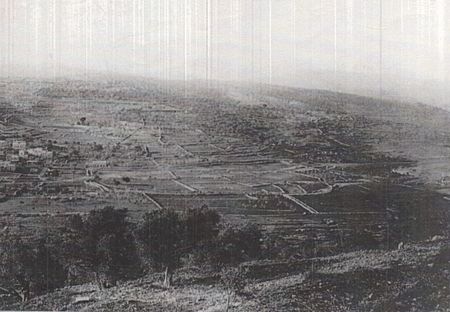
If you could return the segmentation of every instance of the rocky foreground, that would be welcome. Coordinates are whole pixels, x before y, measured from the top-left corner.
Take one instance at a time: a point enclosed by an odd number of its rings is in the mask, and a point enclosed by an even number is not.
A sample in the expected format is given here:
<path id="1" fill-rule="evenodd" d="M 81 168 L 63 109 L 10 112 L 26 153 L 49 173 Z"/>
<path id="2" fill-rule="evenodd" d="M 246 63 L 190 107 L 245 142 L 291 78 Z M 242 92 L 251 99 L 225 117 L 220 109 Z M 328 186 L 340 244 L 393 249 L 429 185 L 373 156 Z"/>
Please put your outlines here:
<path id="1" fill-rule="evenodd" d="M 421 243 L 401 245 L 397 249 L 388 251 L 382 250 L 356 251 L 336 256 L 285 262 L 255 262 L 245 264 L 246 272 L 243 282 L 244 286 L 238 293 L 230 292 L 217 276 L 207 270 L 193 267 L 177 272 L 174 285 L 169 288 L 162 287 L 160 274 L 151 274 L 141 279 L 121 284 L 112 288 L 100 290 L 95 285 L 89 284 L 65 288 L 32 300 L 24 305 L 8 307 L 14 309 L 38 310 L 98 311 L 286 311 L 450 311 L 450 252 L 448 239 L 440 236 Z"/>

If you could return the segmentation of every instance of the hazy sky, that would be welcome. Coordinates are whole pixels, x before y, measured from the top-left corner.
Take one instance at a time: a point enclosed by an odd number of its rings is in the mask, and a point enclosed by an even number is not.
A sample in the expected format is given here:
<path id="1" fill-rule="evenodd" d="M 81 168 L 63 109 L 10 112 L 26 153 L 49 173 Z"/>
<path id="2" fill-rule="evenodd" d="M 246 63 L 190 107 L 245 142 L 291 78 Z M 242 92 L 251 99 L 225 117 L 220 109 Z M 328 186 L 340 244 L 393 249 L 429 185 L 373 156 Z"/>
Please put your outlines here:
<path id="1" fill-rule="evenodd" d="M 168 79 L 215 79 L 238 80 L 321 88 L 374 95 L 379 94 L 381 86 L 386 94 L 424 100 L 444 106 L 450 91 L 446 86 L 450 81 L 450 4 L 446 4 L 447 0 L 0 0 L 0 76 L 77 76 L 92 72 L 133 74 Z"/>

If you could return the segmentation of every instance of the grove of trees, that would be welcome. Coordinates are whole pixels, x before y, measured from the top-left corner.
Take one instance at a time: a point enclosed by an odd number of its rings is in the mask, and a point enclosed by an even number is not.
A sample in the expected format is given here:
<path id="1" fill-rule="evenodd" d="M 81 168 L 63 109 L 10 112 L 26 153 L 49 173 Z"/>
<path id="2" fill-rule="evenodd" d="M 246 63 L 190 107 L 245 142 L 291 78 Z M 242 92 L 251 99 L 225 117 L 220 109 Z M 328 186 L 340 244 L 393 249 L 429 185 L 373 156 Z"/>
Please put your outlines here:
<path id="1" fill-rule="evenodd" d="M 137 223 L 130 222 L 128 210 L 109 207 L 91 211 L 86 216 L 76 215 L 70 217 L 63 228 L 48 232 L 40 238 L 24 240 L 17 234 L 7 231 L 0 232 L 0 303 L 7 298 L 24 301 L 34 296 L 46 293 L 63 286 L 86 282 L 96 282 L 99 288 L 110 287 L 121 281 L 131 280 L 150 272 L 164 272 L 164 285 L 169 286 L 177 269 L 193 261 L 197 264 L 207 265 L 218 272 L 236 267 L 242 262 L 261 257 L 261 232 L 256 226 L 248 224 L 232 226 L 224 222 L 217 212 L 204 206 L 197 209 L 188 209 L 182 212 L 166 209 L 154 210 L 143 215 Z"/>
<path id="2" fill-rule="evenodd" d="M 18 236 L 4 231 L 0 237 L 1 244 L 0 249 L 0 293 L 26 302 L 33 295 L 39 295 L 60 287 L 64 286 L 66 281 L 67 273 L 63 265 L 59 260 L 55 248 L 47 243 L 44 238 L 39 239 L 34 245 L 23 240 Z"/>

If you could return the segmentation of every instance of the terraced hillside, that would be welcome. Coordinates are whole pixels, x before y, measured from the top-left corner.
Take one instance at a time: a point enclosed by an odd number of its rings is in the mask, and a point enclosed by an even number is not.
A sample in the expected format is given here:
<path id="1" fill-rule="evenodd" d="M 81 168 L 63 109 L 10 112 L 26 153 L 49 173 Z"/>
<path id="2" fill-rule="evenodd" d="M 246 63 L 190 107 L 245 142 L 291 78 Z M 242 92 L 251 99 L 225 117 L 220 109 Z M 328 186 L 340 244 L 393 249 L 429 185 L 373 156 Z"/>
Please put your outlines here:
<path id="1" fill-rule="evenodd" d="M 151 80 L 95 81 L 65 81 L 4 80 L 0 85 L 0 159 L 0 227 L 12 228 L 33 239 L 40 231 L 61 226 L 66 217 L 109 205 L 128 208 L 136 218 L 146 211 L 163 207 L 180 210 L 206 205 L 217 210 L 231 222 L 251 221 L 261 225 L 266 236 L 284 240 L 288 255 L 294 258 L 324 257 L 359 249 L 393 248 L 402 242 L 421 241 L 435 236 L 444 237 L 448 230 L 450 168 L 448 158 L 450 147 L 450 113 L 424 105 L 388 102 L 345 94 L 260 85 L 164 82 Z"/>

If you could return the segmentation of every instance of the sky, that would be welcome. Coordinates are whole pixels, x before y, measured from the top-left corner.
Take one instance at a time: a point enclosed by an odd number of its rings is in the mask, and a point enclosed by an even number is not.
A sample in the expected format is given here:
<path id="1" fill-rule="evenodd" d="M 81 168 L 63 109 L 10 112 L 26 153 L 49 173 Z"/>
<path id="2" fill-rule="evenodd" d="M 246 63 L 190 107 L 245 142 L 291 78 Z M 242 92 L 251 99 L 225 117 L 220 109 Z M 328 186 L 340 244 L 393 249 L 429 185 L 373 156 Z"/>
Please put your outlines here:
<path id="1" fill-rule="evenodd" d="M 203 79 L 244 81 L 310 88 L 317 88 L 375 96 L 395 97 L 450 108 L 450 54 L 450 3 L 446 0 L 0 0 L 0 76 L 53 77 L 88 77 L 99 73 L 113 76 L 119 74 L 178 80 Z"/>

